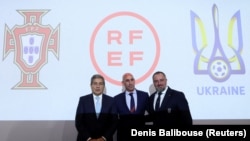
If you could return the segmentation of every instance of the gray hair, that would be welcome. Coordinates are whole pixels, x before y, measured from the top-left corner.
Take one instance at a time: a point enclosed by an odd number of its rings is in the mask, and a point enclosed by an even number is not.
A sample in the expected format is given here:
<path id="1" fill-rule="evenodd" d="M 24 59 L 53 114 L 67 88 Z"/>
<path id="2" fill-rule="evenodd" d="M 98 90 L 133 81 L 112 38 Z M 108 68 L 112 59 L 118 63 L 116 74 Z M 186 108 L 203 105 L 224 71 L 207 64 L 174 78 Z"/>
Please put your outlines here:
<path id="1" fill-rule="evenodd" d="M 103 76 L 99 74 L 96 74 L 92 76 L 91 79 L 91 86 L 93 83 L 94 79 L 99 78 L 103 80 L 104 87 L 105 85 L 105 80 Z"/>

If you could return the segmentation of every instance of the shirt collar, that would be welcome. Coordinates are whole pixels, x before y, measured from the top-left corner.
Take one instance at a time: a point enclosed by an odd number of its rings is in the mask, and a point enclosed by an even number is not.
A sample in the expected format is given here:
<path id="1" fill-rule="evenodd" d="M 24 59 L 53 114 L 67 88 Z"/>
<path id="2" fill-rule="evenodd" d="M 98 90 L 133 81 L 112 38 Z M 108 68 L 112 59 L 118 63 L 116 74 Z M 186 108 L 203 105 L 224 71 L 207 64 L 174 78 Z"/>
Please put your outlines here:
<path id="1" fill-rule="evenodd" d="M 102 95 L 104 94 L 97 95 L 93 94 L 94 98 L 99 97 L 101 99 L 102 99 Z"/>
<path id="2" fill-rule="evenodd" d="M 132 92 L 125 91 L 125 94 L 128 95 L 131 93 L 136 94 L 136 90 L 135 90 Z"/>
<path id="3" fill-rule="evenodd" d="M 163 92 L 162 90 L 162 94 L 165 94 L 168 89 L 168 85 Z M 158 95 L 158 92 L 157 93 Z"/>

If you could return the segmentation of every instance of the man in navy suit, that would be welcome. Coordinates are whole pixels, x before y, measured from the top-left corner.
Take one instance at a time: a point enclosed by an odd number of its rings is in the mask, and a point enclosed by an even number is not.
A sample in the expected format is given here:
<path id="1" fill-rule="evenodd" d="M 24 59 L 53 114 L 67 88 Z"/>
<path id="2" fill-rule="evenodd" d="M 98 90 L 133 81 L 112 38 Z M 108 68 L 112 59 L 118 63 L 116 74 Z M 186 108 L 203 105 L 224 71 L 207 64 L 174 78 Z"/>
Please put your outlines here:
<path id="1" fill-rule="evenodd" d="M 148 111 L 150 119 L 153 123 L 154 126 L 158 128 L 162 127 L 181 126 L 188 126 L 193 124 L 192 119 L 191 113 L 189 107 L 188 102 L 183 92 L 178 91 L 171 88 L 167 85 L 167 80 L 166 76 L 163 72 L 159 71 L 158 71 L 153 74 L 152 80 L 153 78 L 153 83 L 156 90 L 151 96 L 150 94 L 149 102 Z"/>
<path id="2" fill-rule="evenodd" d="M 144 91 L 138 90 L 135 88 L 135 81 L 134 76 L 130 73 L 125 73 L 122 78 L 122 83 L 124 87 L 125 90 L 121 93 L 117 94 L 114 98 L 116 103 L 118 115 L 119 115 L 119 120 L 117 134 L 117 141 L 128 141 L 130 136 L 130 130 L 133 128 L 139 128 L 144 126 L 145 124 L 145 118 L 146 106 L 148 102 L 149 95 L 148 93 Z"/>
<path id="3" fill-rule="evenodd" d="M 105 94 L 104 95 L 105 81 L 102 75 L 96 74 L 91 77 L 91 82 L 90 86 L 91 86 L 92 93 L 84 96 L 80 97 L 79 102 L 77 108 L 75 120 L 75 125 L 78 132 L 77 139 L 77 141 L 111 141 L 113 140 L 113 136 L 115 132 L 117 127 L 118 117 L 116 109 L 115 101 L 114 101 L 113 97 L 112 97 Z"/>

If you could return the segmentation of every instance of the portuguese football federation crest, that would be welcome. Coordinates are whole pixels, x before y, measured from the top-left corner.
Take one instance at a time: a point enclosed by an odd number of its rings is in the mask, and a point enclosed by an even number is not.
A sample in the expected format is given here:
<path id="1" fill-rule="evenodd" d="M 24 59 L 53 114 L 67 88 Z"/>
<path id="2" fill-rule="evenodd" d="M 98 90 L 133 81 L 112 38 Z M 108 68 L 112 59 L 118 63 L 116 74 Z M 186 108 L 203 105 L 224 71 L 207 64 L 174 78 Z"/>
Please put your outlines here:
<path id="1" fill-rule="evenodd" d="M 6 24 L 5 28 L 4 53 L 3 51 L 4 60 L 10 52 L 14 51 L 14 62 L 18 67 L 21 71 L 21 75 L 20 80 L 12 89 L 47 89 L 39 80 L 39 72 L 44 65 L 48 63 L 48 52 L 51 51 L 55 55 L 58 60 L 59 58 L 59 30 L 60 26 L 59 25 L 54 29 L 49 25 L 42 25 L 42 18 L 49 10 L 17 10 L 24 18 L 24 25 L 15 25 L 11 30 Z"/>

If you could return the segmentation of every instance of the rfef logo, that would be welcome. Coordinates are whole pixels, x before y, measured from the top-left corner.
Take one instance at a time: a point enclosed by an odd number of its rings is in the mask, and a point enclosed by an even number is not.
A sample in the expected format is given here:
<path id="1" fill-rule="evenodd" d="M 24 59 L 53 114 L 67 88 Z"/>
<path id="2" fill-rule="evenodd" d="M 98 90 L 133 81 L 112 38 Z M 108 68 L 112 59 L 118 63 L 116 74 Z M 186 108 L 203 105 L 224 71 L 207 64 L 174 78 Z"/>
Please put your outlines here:
<path id="1" fill-rule="evenodd" d="M 159 61 L 160 55 L 160 42 L 156 31 L 151 23 L 147 19 L 140 15 L 136 13 L 125 11 L 114 13 L 106 17 L 98 24 L 93 33 L 91 38 L 90 45 L 90 54 L 91 60 L 94 66 L 98 73 L 102 74 L 110 83 L 117 85 L 121 85 L 121 77 L 123 73 L 127 72 L 131 72 L 135 75 L 137 79 L 135 80 L 137 84 L 142 82 L 149 77 L 156 67 Z"/>
<path id="2" fill-rule="evenodd" d="M 12 89 L 47 89 L 39 80 L 39 72 L 43 66 L 47 63 L 48 59 L 48 51 L 52 51 L 55 56 L 59 59 L 59 25 L 54 29 L 49 25 L 42 25 L 42 18 L 49 10 L 16 10 L 25 18 L 25 23 L 22 25 L 16 25 L 10 30 L 6 24 L 5 31 L 4 50 L 3 54 L 5 59 L 11 51 L 15 52 L 14 58 L 14 62 L 18 67 L 21 71 L 21 78 L 20 82 L 15 85 Z"/>

